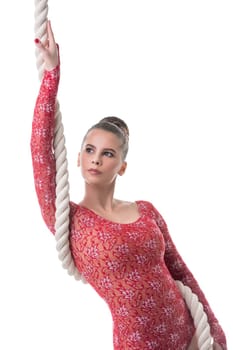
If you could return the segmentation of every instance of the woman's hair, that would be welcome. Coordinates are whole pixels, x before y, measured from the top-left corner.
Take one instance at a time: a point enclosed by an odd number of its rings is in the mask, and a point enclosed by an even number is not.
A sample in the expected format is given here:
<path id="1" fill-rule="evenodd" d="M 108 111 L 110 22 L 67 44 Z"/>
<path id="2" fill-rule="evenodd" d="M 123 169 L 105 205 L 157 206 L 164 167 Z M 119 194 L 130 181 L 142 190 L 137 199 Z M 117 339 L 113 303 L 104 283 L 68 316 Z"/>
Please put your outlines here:
<path id="1" fill-rule="evenodd" d="M 93 127 L 89 128 L 84 138 L 83 142 L 90 131 L 94 129 L 99 129 L 111 132 L 117 136 L 122 142 L 121 146 L 122 150 L 123 159 L 125 159 L 128 152 L 129 142 L 129 130 L 127 124 L 121 119 L 117 117 L 113 116 L 109 116 L 102 119 L 97 123 L 92 126 Z"/>

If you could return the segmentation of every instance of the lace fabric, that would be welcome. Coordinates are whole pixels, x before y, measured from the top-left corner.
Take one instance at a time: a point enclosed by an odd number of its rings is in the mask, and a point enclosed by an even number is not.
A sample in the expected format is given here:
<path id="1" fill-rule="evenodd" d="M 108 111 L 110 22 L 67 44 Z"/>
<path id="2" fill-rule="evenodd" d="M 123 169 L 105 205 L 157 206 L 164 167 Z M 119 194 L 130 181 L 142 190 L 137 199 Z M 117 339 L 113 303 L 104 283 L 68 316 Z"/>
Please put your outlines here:
<path id="1" fill-rule="evenodd" d="M 111 310 L 114 326 L 113 336 L 114 342 L 114 350 L 145 350 L 154 349 L 179 350 L 186 349 L 191 341 L 194 331 L 193 321 L 174 281 L 178 279 L 191 288 L 193 292 L 197 294 L 208 316 L 212 335 L 216 341 L 226 350 L 226 341 L 225 336 L 206 299 L 197 282 L 183 261 L 171 238 L 164 220 L 160 214 L 151 203 L 144 201 L 137 201 L 140 217 L 136 222 L 129 224 L 120 224 L 109 221 L 99 216 L 90 210 L 70 202 L 70 247 L 76 266 L 86 279 L 106 302 Z M 54 70 L 45 72 L 36 103 L 32 127 L 31 147 L 35 186 L 43 218 L 50 231 L 54 234 L 55 214 L 55 161 L 52 146 L 54 130 L 55 107 L 60 73 L 59 65 Z"/>

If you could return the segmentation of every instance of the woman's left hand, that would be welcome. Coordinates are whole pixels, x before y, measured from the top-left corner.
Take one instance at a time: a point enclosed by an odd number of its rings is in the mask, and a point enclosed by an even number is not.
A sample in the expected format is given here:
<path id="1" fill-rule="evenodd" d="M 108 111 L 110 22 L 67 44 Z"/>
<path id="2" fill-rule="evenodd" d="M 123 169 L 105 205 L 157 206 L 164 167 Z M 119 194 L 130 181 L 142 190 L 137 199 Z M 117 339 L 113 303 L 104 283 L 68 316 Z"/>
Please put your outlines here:
<path id="1" fill-rule="evenodd" d="M 43 43 L 37 38 L 35 39 L 35 43 L 38 49 L 41 51 L 42 55 L 45 65 L 45 69 L 47 70 L 51 70 L 55 68 L 59 63 L 59 53 L 58 46 L 55 41 L 54 35 L 52 29 L 50 21 L 47 21 L 47 39 L 45 43 Z"/>

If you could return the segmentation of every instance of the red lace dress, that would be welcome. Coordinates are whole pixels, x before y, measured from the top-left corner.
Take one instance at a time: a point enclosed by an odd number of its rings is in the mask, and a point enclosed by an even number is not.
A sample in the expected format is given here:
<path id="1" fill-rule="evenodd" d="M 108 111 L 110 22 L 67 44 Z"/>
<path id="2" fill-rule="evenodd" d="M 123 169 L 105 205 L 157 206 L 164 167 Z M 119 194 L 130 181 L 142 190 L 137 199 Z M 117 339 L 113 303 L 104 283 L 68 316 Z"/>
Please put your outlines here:
<path id="1" fill-rule="evenodd" d="M 113 332 L 114 350 L 149 350 L 153 349 L 168 350 L 185 350 L 189 344 L 195 331 L 192 319 L 174 280 L 178 279 L 190 287 L 198 296 L 208 315 L 212 334 L 215 340 L 226 350 L 226 343 L 225 336 L 196 281 L 178 253 L 168 231 L 164 220 L 151 203 L 144 201 L 137 201 L 140 216 L 138 220 L 129 224 L 121 224 L 112 222 L 99 216 L 93 211 L 70 202 L 70 245 L 74 261 L 78 269 L 97 292 L 107 303 L 111 311 L 114 328 Z M 32 130 L 31 147 L 36 190 L 43 217 L 49 229 L 54 233 L 55 213 L 55 163 L 52 145 L 54 126 L 55 105 L 60 73 L 58 67 L 53 70 L 45 73 L 35 108 Z"/>

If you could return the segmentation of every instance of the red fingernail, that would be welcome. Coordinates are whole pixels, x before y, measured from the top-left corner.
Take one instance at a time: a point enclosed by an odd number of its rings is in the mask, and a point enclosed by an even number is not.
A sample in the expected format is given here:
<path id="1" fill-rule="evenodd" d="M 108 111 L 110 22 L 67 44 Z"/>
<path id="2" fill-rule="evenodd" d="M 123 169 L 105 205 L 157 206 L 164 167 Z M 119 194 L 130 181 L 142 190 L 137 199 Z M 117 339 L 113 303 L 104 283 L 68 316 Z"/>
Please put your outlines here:
<path id="1" fill-rule="evenodd" d="M 40 43 L 40 41 L 37 37 L 34 41 L 36 44 Z"/>

